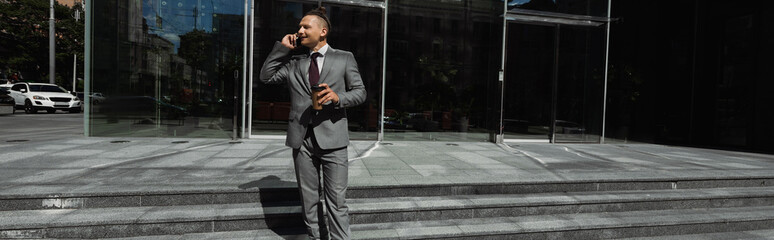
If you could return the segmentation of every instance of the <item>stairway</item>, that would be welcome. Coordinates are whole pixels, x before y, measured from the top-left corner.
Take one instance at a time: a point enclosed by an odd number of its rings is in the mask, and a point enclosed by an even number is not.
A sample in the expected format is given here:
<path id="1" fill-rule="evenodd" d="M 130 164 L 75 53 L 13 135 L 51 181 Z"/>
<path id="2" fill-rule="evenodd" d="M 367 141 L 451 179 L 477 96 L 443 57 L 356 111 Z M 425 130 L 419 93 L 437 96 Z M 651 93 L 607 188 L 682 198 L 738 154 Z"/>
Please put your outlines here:
<path id="1" fill-rule="evenodd" d="M 751 239 L 774 238 L 774 178 L 715 177 L 708 176 L 704 178 L 679 178 L 658 180 L 596 181 L 568 181 L 516 183 L 424 184 L 396 186 L 352 186 L 348 192 L 353 239 L 602 239 L 619 238 L 646 239 L 728 239 Z M 297 190 L 291 187 L 224 190 L 200 190 L 145 192 L 141 191 L 92 194 L 27 195 L 21 194 L 0 196 L 0 238 L 122 238 L 157 239 L 304 239 Z"/>

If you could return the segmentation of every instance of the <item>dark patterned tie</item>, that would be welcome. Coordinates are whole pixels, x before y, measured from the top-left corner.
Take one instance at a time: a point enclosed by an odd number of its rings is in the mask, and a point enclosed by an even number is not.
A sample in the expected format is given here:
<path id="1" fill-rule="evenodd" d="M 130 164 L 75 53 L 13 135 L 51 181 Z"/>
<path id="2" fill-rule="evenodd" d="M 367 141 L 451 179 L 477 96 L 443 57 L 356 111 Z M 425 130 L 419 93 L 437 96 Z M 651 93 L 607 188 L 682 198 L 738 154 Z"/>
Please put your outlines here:
<path id="1" fill-rule="evenodd" d="M 316 59 L 321 55 L 319 52 L 315 52 L 311 54 L 311 62 L 309 68 L 309 81 L 312 87 L 313 86 L 317 86 L 319 79 L 320 78 L 318 65 Z"/>

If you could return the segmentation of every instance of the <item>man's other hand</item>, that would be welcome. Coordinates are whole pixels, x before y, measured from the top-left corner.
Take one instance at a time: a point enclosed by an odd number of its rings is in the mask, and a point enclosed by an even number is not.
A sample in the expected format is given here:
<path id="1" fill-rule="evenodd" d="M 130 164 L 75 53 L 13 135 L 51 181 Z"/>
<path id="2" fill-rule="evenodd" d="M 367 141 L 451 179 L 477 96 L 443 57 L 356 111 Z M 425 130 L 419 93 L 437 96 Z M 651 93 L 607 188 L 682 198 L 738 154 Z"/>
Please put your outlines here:
<path id="1" fill-rule="evenodd" d="M 324 83 L 318 85 L 321 87 L 324 87 L 325 89 L 319 92 L 318 95 L 318 100 L 321 105 L 331 100 L 333 104 L 338 104 L 339 100 L 339 96 L 333 91 L 331 89 L 328 84 Z"/>

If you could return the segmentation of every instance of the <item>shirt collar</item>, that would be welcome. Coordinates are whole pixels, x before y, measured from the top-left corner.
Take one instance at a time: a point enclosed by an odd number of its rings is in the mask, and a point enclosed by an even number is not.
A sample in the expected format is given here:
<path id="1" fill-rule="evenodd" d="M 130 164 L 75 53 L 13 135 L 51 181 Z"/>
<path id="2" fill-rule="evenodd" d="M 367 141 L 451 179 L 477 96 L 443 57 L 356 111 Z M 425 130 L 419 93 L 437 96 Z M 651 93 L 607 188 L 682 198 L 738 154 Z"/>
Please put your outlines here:
<path id="1" fill-rule="evenodd" d="M 316 52 L 318 52 L 324 57 L 326 54 L 329 48 L 329 45 L 327 44 L 325 45 Z M 311 56 L 312 53 L 315 53 L 310 51 L 309 55 Z"/>

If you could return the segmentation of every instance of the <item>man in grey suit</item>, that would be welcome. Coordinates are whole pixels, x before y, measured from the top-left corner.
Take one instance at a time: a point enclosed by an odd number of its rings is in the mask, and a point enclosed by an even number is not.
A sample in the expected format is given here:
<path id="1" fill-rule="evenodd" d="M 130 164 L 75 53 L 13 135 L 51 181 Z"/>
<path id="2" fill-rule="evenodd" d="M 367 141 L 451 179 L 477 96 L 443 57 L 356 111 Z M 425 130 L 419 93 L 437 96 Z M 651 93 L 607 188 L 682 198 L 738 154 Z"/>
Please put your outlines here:
<path id="1" fill-rule="evenodd" d="M 309 236 L 313 239 L 326 239 L 328 230 L 332 239 L 350 239 L 348 208 L 345 201 L 348 177 L 348 163 L 347 148 L 349 141 L 346 108 L 358 105 L 365 101 L 366 93 L 353 53 L 331 48 L 327 43 L 327 37 L 330 30 L 330 22 L 326 16 L 324 7 L 308 12 L 301 20 L 297 34 L 288 34 L 275 44 L 261 69 L 260 80 L 265 83 L 287 83 L 290 93 L 291 103 L 286 144 L 293 149 L 294 164 L 302 200 L 302 211 Z M 318 84 L 325 89 L 318 93 L 319 103 L 324 105 L 322 110 L 314 110 L 312 106 L 311 87 Z M 291 50 L 296 49 L 297 43 L 310 49 L 310 53 L 299 56 L 291 56 Z M 328 216 L 324 219 L 320 199 L 324 197 Z M 321 166 L 323 179 L 321 186 L 319 173 Z"/>

